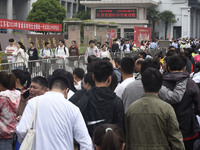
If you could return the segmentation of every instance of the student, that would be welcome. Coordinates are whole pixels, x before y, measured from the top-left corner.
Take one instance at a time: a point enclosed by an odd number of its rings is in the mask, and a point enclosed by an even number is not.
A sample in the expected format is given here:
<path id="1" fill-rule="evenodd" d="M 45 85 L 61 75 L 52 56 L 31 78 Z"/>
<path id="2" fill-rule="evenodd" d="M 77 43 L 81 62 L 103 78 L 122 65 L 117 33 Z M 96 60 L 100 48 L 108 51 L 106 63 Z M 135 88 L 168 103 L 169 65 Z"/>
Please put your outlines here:
<path id="1" fill-rule="evenodd" d="M 121 51 L 119 49 L 119 44 L 115 43 L 117 42 L 117 39 L 114 39 L 113 42 L 112 47 L 112 51 L 113 53 Z"/>
<path id="2" fill-rule="evenodd" d="M 125 139 L 122 131 L 118 126 L 110 124 L 104 124 L 97 127 L 94 132 L 93 141 L 94 145 L 96 150 L 124 150 L 125 148 Z"/>
<path id="3" fill-rule="evenodd" d="M 30 48 L 28 50 L 29 59 L 30 61 L 34 60 L 38 60 L 38 52 L 36 48 L 34 47 L 34 43 L 32 42 L 30 42 Z M 32 73 L 33 66 L 34 68 L 36 66 L 36 62 L 29 62 L 29 68 L 31 75 Z"/>
<path id="4" fill-rule="evenodd" d="M 53 58 L 54 55 L 52 50 L 50 48 L 50 43 L 49 42 L 45 42 L 45 47 L 44 48 L 40 50 L 40 55 L 39 53 L 40 58 L 45 59 Z"/>
<path id="5" fill-rule="evenodd" d="M 90 40 L 89 42 L 89 46 L 86 51 L 85 54 L 85 62 L 88 63 L 87 58 L 88 60 L 88 56 L 95 55 L 96 57 L 100 57 L 100 51 L 95 45 L 95 44 L 94 40 Z"/>
<path id="6" fill-rule="evenodd" d="M 80 145 L 80 149 L 92 150 L 93 148 L 92 142 L 87 130 L 85 123 L 79 109 L 74 105 L 66 99 L 68 95 L 69 87 L 69 81 L 67 77 L 62 75 L 58 76 L 54 74 L 50 84 L 50 91 L 41 96 L 30 99 L 24 111 L 21 119 L 17 127 L 17 132 L 20 142 L 22 142 L 27 132 L 33 113 L 36 108 L 36 103 L 38 103 L 37 110 L 37 114 L 35 122 L 35 129 L 37 133 L 35 136 L 35 141 L 32 146 L 32 150 L 51 150 L 55 149 L 64 150 L 70 150 L 74 149 L 74 138 Z"/>
<path id="7" fill-rule="evenodd" d="M 170 147 L 173 149 L 185 150 L 183 142 L 183 138 L 181 133 L 179 129 L 179 125 L 174 111 L 172 107 L 168 104 L 159 99 L 157 95 L 162 85 L 162 76 L 160 72 L 156 69 L 152 68 L 147 68 L 142 75 L 142 82 L 144 89 L 145 93 L 140 99 L 135 102 L 131 104 L 126 113 L 126 118 L 125 116 L 126 124 L 126 143 L 127 141 L 126 147 L 128 150 L 131 149 L 170 149 Z"/>
<path id="8" fill-rule="evenodd" d="M 79 56 L 79 50 L 77 44 L 76 46 L 76 41 L 73 40 L 71 43 L 72 44 L 70 48 L 69 49 L 69 55 L 72 56 Z"/>
<path id="9" fill-rule="evenodd" d="M 88 72 L 88 73 L 84 75 L 83 81 L 83 85 L 84 89 L 89 90 L 96 85 L 95 84 L 95 83 L 93 79 L 93 73 L 92 72 Z"/>
<path id="10" fill-rule="evenodd" d="M 123 80 L 121 84 L 120 84 L 116 87 L 115 92 L 118 97 L 122 98 L 123 93 L 125 88 L 126 88 L 128 84 L 136 80 L 135 79 L 133 76 L 133 75 L 135 64 L 134 60 L 132 58 L 124 57 L 121 62 L 121 66 L 120 70 L 122 75 Z"/>
<path id="11" fill-rule="evenodd" d="M 97 42 L 97 47 L 100 51 L 101 47 L 101 42 Z"/>
<path id="12" fill-rule="evenodd" d="M 8 63 L 13 63 L 14 62 L 14 58 L 12 53 L 18 48 L 14 45 L 14 39 L 9 39 L 9 41 L 10 45 L 6 47 L 5 54 L 6 54 Z"/>
<path id="13" fill-rule="evenodd" d="M 75 68 L 73 72 L 73 76 L 75 81 L 75 87 L 77 90 L 81 90 L 81 82 L 84 76 L 84 74 L 85 74 L 83 69 L 81 68 Z"/>
<path id="14" fill-rule="evenodd" d="M 100 57 L 103 58 L 109 58 L 111 60 L 112 59 L 110 53 L 107 49 L 107 47 L 105 43 L 104 45 L 103 43 L 102 48 L 100 52 Z"/>
<path id="15" fill-rule="evenodd" d="M 0 72 L 0 115 L 0 150 L 10 150 L 15 149 L 12 147 L 13 141 L 13 137 L 16 131 L 17 120 L 16 119 L 16 111 L 20 101 L 20 97 L 21 95 L 20 91 L 16 90 L 16 79 L 13 73 L 9 74 L 8 72 Z"/>

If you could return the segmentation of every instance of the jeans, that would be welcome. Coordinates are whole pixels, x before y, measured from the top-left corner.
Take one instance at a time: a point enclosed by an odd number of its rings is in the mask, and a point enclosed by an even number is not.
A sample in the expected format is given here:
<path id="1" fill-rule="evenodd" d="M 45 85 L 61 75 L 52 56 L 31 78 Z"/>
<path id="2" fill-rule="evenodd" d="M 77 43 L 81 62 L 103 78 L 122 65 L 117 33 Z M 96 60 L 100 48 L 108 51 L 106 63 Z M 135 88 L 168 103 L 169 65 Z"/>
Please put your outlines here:
<path id="1" fill-rule="evenodd" d="M 13 145 L 13 139 L 0 139 L 0 150 L 13 150 L 12 143 Z"/>

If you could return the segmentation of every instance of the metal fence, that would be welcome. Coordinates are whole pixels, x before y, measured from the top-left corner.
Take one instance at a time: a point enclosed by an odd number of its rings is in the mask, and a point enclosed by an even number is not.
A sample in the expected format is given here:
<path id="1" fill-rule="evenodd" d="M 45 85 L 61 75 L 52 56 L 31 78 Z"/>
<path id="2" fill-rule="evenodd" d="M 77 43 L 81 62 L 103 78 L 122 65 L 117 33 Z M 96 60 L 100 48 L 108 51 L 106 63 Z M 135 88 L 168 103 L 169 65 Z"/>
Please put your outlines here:
<path id="1" fill-rule="evenodd" d="M 85 59 L 84 55 L 79 55 L 81 56 L 77 56 L 69 57 L 65 59 L 60 58 L 44 59 L 36 60 L 32 61 L 28 61 L 27 63 L 22 62 L 16 63 L 4 63 L 0 64 L 0 70 L 2 71 L 6 71 L 10 73 L 11 73 L 12 70 L 16 69 L 20 69 L 24 70 L 29 71 L 32 77 L 39 76 L 49 77 L 47 76 L 51 74 L 52 74 L 54 70 L 59 69 L 64 69 L 70 72 L 73 72 L 74 69 L 78 67 L 83 69 L 85 70 L 87 69 L 87 65 L 85 63 Z M 134 51 L 127 53 L 121 52 L 111 53 L 112 60 L 113 59 L 118 58 L 122 59 L 124 57 L 131 57 L 133 58 L 138 55 L 141 50 L 136 50 L 138 51 Z M 153 56 L 154 56 L 160 52 L 161 51 L 162 51 L 164 55 L 166 53 L 166 49 L 149 49 L 145 51 Z"/>

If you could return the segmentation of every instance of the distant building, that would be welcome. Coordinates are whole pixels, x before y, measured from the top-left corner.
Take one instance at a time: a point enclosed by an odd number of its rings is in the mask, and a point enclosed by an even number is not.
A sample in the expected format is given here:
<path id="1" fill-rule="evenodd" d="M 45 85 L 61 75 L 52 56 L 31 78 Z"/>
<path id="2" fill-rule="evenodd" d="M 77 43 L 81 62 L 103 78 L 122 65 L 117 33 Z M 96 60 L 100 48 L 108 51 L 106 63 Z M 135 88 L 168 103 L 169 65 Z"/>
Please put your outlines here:
<path id="1" fill-rule="evenodd" d="M 156 8 L 161 12 L 165 10 L 169 10 L 173 12 L 175 15 L 176 23 L 170 23 L 168 27 L 168 31 L 167 36 L 169 39 L 174 38 L 181 38 L 191 37 L 195 38 L 196 37 L 200 37 L 200 0 L 160 0 L 159 3 L 159 4 Z M 165 35 L 164 30 L 164 23 L 160 21 L 158 25 L 156 25 L 155 30 L 157 32 L 157 36 L 160 38 L 164 38 Z"/>
<path id="2" fill-rule="evenodd" d="M 32 8 L 32 3 L 36 2 L 38 0 L 0 0 L 0 18 L 7 19 L 11 19 L 25 21 L 27 16 Z M 61 4 L 61 5 L 65 7 L 67 12 L 66 13 L 66 19 L 72 18 L 73 16 L 74 18 L 78 11 L 78 0 L 58 0 Z M 7 33 L 7 30 L 9 34 L 10 33 L 13 31 L 11 30 L 0 29 L 0 33 Z"/>
<path id="3" fill-rule="evenodd" d="M 133 39 L 134 37 L 134 26 L 146 27 L 149 23 L 146 16 L 147 16 L 147 8 L 154 6 L 157 6 L 159 1 L 157 0 L 83 0 L 79 2 L 87 7 L 91 8 L 91 20 L 98 21 L 111 22 L 115 22 L 119 24 L 119 27 L 117 32 L 117 36 L 129 39 Z"/>

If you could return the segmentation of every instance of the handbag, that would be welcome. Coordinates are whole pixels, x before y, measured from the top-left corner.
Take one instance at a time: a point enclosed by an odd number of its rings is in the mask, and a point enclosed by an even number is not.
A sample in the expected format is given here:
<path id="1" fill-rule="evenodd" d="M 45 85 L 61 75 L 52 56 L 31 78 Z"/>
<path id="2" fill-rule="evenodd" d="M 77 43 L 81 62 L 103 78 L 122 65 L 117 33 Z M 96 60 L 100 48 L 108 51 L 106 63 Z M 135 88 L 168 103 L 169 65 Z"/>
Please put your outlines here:
<path id="1" fill-rule="evenodd" d="M 32 148 L 33 143 L 34 141 L 36 130 L 35 131 L 34 126 L 37 114 L 38 100 L 38 96 L 36 102 L 36 107 L 33 114 L 32 119 L 30 123 L 30 126 L 24 139 L 21 145 L 20 150 L 31 150 Z"/>

